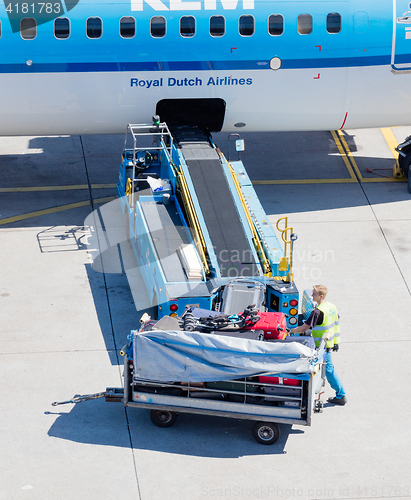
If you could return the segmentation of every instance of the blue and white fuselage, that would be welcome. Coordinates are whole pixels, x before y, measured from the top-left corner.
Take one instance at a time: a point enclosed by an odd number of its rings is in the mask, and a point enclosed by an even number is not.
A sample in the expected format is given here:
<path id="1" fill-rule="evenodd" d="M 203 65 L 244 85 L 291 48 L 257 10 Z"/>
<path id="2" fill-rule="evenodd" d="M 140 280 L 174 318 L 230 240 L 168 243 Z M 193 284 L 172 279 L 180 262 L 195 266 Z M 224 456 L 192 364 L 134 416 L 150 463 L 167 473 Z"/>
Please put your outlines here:
<path id="1" fill-rule="evenodd" d="M 224 131 L 283 131 L 375 127 L 411 124 L 411 10 L 408 0 L 286 1 L 250 0 L 132 0 L 117 2 L 105 0 L 80 1 L 77 6 L 59 15 L 65 21 L 49 21 L 25 32 L 12 33 L 5 6 L 1 5 L 0 84 L 2 96 L 0 135 L 106 133 L 122 133 L 127 122 L 149 122 L 162 100 L 180 105 L 182 99 L 195 99 L 191 107 L 193 115 L 202 114 L 209 100 L 211 113 L 216 102 L 223 103 L 218 127 Z M 27 3 L 27 18 L 31 17 L 30 7 Z"/>

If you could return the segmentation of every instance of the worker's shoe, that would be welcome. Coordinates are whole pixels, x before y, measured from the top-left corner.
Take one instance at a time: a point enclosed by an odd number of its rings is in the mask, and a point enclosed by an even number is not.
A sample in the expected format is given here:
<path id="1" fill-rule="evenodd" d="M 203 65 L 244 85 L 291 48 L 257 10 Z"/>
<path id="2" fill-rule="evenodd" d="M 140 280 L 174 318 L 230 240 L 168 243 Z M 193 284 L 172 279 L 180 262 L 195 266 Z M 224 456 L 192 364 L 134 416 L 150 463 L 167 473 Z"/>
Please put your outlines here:
<path id="1" fill-rule="evenodd" d="M 344 396 L 340 398 L 334 397 L 335 398 L 330 398 L 329 397 L 328 402 L 335 405 L 340 405 L 342 406 L 346 404 L 347 403 L 347 399 L 346 396 Z"/>

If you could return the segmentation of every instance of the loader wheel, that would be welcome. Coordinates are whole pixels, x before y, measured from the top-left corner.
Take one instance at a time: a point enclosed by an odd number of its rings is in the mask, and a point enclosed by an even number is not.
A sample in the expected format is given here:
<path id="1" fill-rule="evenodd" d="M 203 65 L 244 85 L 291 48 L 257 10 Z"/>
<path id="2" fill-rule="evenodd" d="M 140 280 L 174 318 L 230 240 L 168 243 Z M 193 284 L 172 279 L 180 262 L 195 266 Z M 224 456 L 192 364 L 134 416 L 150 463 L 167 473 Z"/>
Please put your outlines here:
<path id="1" fill-rule="evenodd" d="M 152 421 L 156 426 L 161 427 L 168 427 L 172 426 L 175 422 L 177 418 L 178 414 L 176 412 L 172 412 L 164 410 L 151 410 L 150 415 L 150 417 Z"/>
<path id="2" fill-rule="evenodd" d="M 279 427 L 276 423 L 268 422 L 257 422 L 253 430 L 253 435 L 257 442 L 266 445 L 270 445 L 275 443 L 278 439 L 280 435 L 280 431 Z"/>

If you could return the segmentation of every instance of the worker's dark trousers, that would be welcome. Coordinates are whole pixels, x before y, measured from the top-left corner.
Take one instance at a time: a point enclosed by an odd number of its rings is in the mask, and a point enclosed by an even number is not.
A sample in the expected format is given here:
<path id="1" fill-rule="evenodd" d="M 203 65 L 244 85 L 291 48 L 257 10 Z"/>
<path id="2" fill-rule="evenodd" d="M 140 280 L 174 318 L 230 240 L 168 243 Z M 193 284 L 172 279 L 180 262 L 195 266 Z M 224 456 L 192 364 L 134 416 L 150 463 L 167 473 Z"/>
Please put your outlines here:
<path id="1" fill-rule="evenodd" d="M 332 388 L 336 391 L 336 396 L 338 399 L 342 398 L 345 394 L 345 392 L 341 382 L 335 370 L 334 364 L 333 364 L 330 352 L 326 352 L 326 376 L 327 380 Z"/>

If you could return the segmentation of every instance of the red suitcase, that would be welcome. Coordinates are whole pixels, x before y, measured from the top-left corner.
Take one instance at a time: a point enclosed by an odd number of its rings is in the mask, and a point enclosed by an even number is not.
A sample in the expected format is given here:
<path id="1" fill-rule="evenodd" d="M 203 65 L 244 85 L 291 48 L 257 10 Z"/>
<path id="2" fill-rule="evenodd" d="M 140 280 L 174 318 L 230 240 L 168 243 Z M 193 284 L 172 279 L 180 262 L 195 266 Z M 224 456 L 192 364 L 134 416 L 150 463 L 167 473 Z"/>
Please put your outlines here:
<path id="1" fill-rule="evenodd" d="M 272 376 L 259 376 L 259 382 L 261 383 L 272 384 L 276 384 L 288 386 L 300 386 L 301 384 L 301 380 L 295 379 L 291 379 Z"/>
<path id="2" fill-rule="evenodd" d="M 249 326 L 245 326 L 240 329 L 245 330 L 264 330 L 264 339 L 283 339 L 287 336 L 286 326 L 287 328 L 285 314 L 278 312 L 258 312 L 258 316 L 261 318 L 255 323 Z"/>

